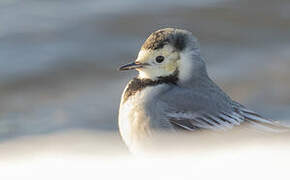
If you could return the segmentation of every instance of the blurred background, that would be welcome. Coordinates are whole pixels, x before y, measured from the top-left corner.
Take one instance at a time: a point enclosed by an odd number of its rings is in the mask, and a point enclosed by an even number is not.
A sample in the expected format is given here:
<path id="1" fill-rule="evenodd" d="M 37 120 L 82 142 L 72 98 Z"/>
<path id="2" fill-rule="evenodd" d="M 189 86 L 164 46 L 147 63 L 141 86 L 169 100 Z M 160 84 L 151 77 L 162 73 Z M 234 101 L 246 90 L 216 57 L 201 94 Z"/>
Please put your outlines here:
<path id="1" fill-rule="evenodd" d="M 73 137 L 89 132 L 112 132 L 119 146 L 123 146 L 117 131 L 117 119 L 120 96 L 128 80 L 135 76 L 137 72 L 117 72 L 117 67 L 123 64 L 134 60 L 144 40 L 155 30 L 166 27 L 172 27 L 188 29 L 199 39 L 202 53 L 206 60 L 210 76 L 234 99 L 270 118 L 286 121 L 290 116 L 290 0 L 213 0 L 199 0 L 195 1 L 183 0 L 177 1 L 173 0 L 163 1 L 143 0 L 139 1 L 131 0 L 118 1 L 96 0 L 24 0 L 0 0 L 0 142 L 5 143 L 23 137 L 36 137 L 56 133 L 64 133 L 79 130 Z M 103 136 L 96 137 L 97 141 L 102 141 Z M 56 136 L 51 141 L 57 140 Z"/>

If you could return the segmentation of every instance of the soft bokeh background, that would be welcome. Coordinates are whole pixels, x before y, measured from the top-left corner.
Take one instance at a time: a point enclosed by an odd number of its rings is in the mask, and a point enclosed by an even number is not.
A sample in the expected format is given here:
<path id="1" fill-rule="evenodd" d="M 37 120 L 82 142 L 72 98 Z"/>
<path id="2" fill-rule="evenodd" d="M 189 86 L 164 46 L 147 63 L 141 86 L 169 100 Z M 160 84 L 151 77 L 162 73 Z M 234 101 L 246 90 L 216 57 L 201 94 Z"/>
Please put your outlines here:
<path id="1" fill-rule="evenodd" d="M 61 1 L 39 0 L 1 0 L 0 6 L 0 137 L 3 141 L 8 138 L 26 135 L 34 135 L 74 128 L 81 128 L 99 130 L 117 130 L 117 113 L 121 93 L 126 83 L 136 72 L 122 73 L 116 70 L 119 65 L 134 60 L 142 43 L 151 32 L 164 27 L 174 27 L 185 28 L 193 32 L 200 41 L 202 52 L 205 57 L 211 77 L 233 98 L 243 103 L 269 117 L 276 119 L 287 119 L 290 115 L 290 1 L 286 0 L 273 1 L 269 0 L 229 1 L 216 0 L 212 1 L 138 1 L 128 0 L 115 2 L 98 0 L 67 0 Z"/>
<path id="2" fill-rule="evenodd" d="M 141 45 L 150 33 L 160 28 L 169 27 L 185 28 L 193 32 L 200 42 L 202 53 L 205 57 L 210 76 L 234 99 L 244 104 L 266 116 L 277 120 L 286 121 L 290 116 L 290 0 L 199 0 L 195 1 L 183 0 L 177 1 L 173 0 L 163 1 L 143 0 L 139 1 L 131 0 L 118 1 L 96 0 L 0 0 L 0 140 L 5 151 L 21 149 L 31 143 L 38 146 L 60 140 L 67 142 L 84 142 L 80 146 L 90 149 L 92 142 L 99 143 L 103 141 L 108 144 L 101 146 L 102 150 L 118 148 L 126 151 L 121 142 L 117 130 L 117 117 L 120 95 L 128 80 L 134 76 L 136 72 L 121 73 L 116 70 L 119 65 L 134 60 Z M 22 138 L 27 137 L 36 138 L 50 135 L 44 142 L 38 144 Z M 107 132 L 112 132 L 114 141 L 106 141 Z M 54 132 L 62 134 L 54 136 Z"/>

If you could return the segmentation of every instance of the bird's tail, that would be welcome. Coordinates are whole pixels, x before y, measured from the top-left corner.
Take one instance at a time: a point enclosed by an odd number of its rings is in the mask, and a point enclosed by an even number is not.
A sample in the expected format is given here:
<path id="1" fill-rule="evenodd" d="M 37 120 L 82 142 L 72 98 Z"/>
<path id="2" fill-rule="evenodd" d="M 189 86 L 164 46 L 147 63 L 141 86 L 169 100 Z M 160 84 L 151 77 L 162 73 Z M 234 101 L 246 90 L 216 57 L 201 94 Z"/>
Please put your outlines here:
<path id="1" fill-rule="evenodd" d="M 236 112 L 243 116 L 245 118 L 244 120 L 249 123 L 249 125 L 253 126 L 261 130 L 271 132 L 289 132 L 290 130 L 290 126 L 288 125 L 281 124 L 281 122 L 277 121 L 276 121 L 262 117 L 262 116 L 255 112 L 238 103 L 237 102 L 234 106 Z"/>

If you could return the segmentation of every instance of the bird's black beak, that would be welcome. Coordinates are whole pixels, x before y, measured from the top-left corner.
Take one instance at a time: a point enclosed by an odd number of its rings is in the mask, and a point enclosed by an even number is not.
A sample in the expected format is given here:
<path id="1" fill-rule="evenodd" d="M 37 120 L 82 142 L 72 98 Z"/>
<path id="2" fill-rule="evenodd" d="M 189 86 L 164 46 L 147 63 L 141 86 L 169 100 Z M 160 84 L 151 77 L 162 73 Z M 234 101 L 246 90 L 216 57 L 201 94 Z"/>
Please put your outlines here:
<path id="1" fill-rule="evenodd" d="M 120 67 L 119 70 L 120 71 L 130 70 L 144 67 L 146 64 L 144 64 L 137 62 L 132 62 L 134 63 L 127 64 Z"/>

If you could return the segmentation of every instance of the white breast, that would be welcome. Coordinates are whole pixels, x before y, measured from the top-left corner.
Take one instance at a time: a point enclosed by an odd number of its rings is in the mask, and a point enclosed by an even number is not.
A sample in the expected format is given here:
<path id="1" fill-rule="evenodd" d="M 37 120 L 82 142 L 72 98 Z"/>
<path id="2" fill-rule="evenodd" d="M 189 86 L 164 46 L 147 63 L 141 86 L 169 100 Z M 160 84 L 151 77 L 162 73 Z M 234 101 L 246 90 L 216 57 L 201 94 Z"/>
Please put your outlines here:
<path id="1" fill-rule="evenodd" d="M 150 112 L 147 111 L 148 103 L 150 103 L 156 94 L 160 92 L 160 88 L 162 85 L 147 87 L 133 95 L 124 103 L 121 102 L 119 110 L 119 129 L 122 137 L 127 146 L 129 147 L 130 151 L 134 152 L 139 151 L 144 148 L 144 147 L 150 138 L 152 132 L 150 126 L 151 116 Z M 123 99 L 124 92 L 122 96 Z M 126 87 L 124 93 L 125 92 L 127 87 Z"/>

